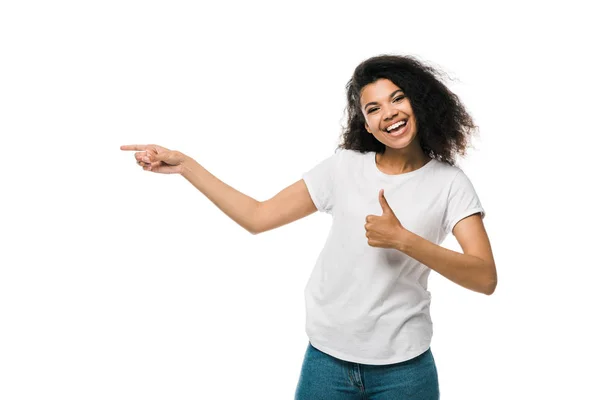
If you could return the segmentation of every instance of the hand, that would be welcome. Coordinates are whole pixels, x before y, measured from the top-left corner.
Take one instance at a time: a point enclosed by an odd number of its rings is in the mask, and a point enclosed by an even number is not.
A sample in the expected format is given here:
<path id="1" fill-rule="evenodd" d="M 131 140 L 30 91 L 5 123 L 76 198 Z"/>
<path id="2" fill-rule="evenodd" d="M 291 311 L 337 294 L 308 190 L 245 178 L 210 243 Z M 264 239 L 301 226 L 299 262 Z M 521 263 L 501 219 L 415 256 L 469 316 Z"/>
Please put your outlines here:
<path id="1" fill-rule="evenodd" d="M 382 188 L 379 192 L 379 199 L 383 212 L 382 216 L 368 215 L 366 219 L 365 229 L 368 240 L 368 244 L 373 247 L 390 248 L 398 249 L 403 232 L 406 230 L 402 225 L 389 205 L 383 194 L 384 190 Z"/>
<path id="2" fill-rule="evenodd" d="M 158 173 L 173 174 L 182 172 L 182 163 L 186 157 L 184 154 L 178 151 L 173 151 L 157 145 L 149 144 L 151 145 L 124 145 L 119 148 L 122 150 L 134 150 L 139 151 L 134 154 L 136 161 L 145 170 Z"/>

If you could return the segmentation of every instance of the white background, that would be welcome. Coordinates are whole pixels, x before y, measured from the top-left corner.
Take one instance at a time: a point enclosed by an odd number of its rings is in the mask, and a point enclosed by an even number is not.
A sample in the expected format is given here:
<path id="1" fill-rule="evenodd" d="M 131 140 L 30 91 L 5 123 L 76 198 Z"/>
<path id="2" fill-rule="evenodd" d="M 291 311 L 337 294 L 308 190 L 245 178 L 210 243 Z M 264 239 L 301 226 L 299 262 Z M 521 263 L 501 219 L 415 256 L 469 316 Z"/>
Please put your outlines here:
<path id="1" fill-rule="evenodd" d="M 467 158 L 458 161 L 475 186 L 487 214 L 484 222 L 491 240 L 499 276 L 497 291 L 489 297 L 461 287 L 432 271 L 430 278 L 434 332 L 432 349 L 438 368 L 442 399 L 494 399 L 591 398 L 597 394 L 598 330 L 598 197 L 591 192 L 598 186 L 598 30 L 592 9 L 575 0 L 560 6 L 542 2 L 452 4 L 420 2 L 296 2 L 265 2 L 121 1 L 3 1 L 0 6 L 1 247 L 0 252 L 0 399 L 292 399 L 307 344 L 303 290 L 328 232 L 331 217 L 320 213 L 255 237 L 236 224 L 182 177 L 143 171 L 121 144 L 155 143 L 190 155 L 225 183 L 262 202 L 270 198 L 335 151 L 344 121 L 345 85 L 359 61 L 382 53 L 411 54 L 446 71 L 454 80 L 445 82 L 460 97 L 481 129 Z M 452 235 L 443 246 L 460 250 Z"/>

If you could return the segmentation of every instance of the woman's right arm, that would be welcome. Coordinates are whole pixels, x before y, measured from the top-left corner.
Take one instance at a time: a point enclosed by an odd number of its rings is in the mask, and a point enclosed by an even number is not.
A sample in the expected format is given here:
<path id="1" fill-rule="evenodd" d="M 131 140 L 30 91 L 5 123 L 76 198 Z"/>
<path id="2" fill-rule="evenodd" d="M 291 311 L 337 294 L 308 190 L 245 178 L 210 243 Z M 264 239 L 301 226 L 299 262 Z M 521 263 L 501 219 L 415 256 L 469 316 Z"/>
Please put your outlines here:
<path id="1" fill-rule="evenodd" d="M 201 192 L 222 211 L 234 221 L 252 234 L 258 234 L 287 224 L 314 213 L 317 209 L 310 196 L 307 188 L 302 179 L 289 186 L 267 201 L 260 202 L 238 191 L 220 180 L 203 167 L 192 158 L 185 156 L 180 174 Z"/>

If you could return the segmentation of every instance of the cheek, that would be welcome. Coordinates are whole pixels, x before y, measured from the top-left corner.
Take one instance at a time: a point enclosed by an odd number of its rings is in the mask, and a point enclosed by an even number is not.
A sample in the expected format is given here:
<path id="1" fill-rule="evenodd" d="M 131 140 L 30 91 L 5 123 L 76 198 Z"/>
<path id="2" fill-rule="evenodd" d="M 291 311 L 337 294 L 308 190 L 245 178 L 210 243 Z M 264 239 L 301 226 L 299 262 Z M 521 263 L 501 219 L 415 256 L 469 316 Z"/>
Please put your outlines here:
<path id="1" fill-rule="evenodd" d="M 366 122 L 369 127 L 371 130 L 372 131 L 377 130 L 378 125 L 378 121 L 373 117 L 367 117 Z"/>

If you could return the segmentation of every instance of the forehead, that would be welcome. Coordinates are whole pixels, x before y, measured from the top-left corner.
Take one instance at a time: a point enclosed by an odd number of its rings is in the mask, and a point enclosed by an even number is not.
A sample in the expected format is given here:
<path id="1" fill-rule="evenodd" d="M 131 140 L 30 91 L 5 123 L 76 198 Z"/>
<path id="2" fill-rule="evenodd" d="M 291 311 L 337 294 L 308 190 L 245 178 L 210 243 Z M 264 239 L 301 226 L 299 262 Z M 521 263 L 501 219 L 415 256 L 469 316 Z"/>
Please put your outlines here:
<path id="1" fill-rule="evenodd" d="M 361 104 L 365 104 L 372 101 L 382 101 L 388 98 L 394 92 L 402 89 L 391 81 L 383 78 L 364 86 L 361 91 L 361 97 L 360 95 Z"/>

